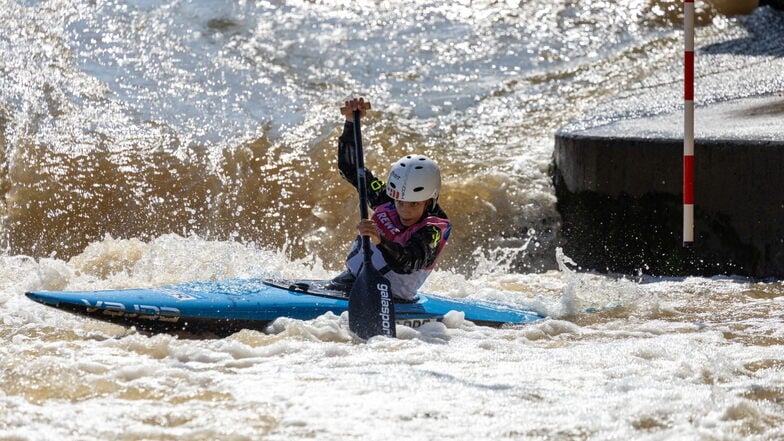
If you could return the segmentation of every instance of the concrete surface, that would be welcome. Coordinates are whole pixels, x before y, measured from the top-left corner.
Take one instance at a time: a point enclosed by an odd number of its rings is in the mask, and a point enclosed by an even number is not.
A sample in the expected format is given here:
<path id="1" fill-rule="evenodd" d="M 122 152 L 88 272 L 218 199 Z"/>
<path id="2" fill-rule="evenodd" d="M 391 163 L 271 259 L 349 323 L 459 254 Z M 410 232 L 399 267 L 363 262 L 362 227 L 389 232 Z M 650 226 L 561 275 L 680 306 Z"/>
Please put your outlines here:
<path id="1" fill-rule="evenodd" d="M 700 106 L 695 110 L 696 130 L 695 153 L 695 244 L 690 249 L 682 246 L 682 187 L 683 117 L 681 112 L 636 119 L 628 119 L 589 129 L 560 131 L 555 138 L 555 185 L 561 217 L 565 252 L 584 268 L 601 271 L 663 275 L 705 275 L 728 274 L 761 278 L 784 278 L 784 94 L 779 93 Z"/>

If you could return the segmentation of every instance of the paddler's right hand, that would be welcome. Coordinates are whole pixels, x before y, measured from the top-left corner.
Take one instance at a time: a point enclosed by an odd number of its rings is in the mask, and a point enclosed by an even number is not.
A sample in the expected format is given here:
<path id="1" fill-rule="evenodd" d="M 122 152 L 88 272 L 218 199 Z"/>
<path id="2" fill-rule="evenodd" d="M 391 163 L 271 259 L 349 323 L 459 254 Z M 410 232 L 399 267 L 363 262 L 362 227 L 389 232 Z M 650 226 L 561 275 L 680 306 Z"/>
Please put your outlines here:
<path id="1" fill-rule="evenodd" d="M 358 235 L 363 236 L 368 236 L 371 242 L 375 245 L 379 245 L 381 241 L 381 236 L 378 228 L 373 220 L 367 219 L 362 219 L 357 226 Z"/>

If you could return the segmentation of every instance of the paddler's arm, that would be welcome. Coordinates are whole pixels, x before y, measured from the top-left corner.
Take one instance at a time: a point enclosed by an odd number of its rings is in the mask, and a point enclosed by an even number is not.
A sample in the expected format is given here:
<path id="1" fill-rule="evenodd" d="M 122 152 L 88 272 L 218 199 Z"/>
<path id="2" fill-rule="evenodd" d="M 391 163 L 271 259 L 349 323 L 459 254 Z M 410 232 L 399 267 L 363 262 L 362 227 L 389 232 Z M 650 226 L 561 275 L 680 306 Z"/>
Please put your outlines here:
<path id="1" fill-rule="evenodd" d="M 338 140 L 338 167 L 342 177 L 356 188 L 357 186 L 357 170 L 355 156 L 355 143 L 353 129 L 354 112 L 359 111 L 360 117 L 364 117 L 366 113 L 365 103 L 363 98 L 354 98 L 346 101 L 344 106 L 340 108 L 341 114 L 345 117 L 345 121 L 342 133 Z"/>
<path id="2" fill-rule="evenodd" d="M 338 168 L 342 177 L 356 188 L 357 186 L 357 174 L 354 150 L 355 146 L 354 142 L 353 127 L 353 123 L 347 120 L 344 125 L 343 132 L 338 140 Z M 366 173 L 369 171 L 366 168 Z"/>
<path id="3" fill-rule="evenodd" d="M 406 244 L 402 245 L 388 240 L 382 237 L 376 246 L 381 252 L 390 268 L 395 272 L 406 274 L 431 266 L 437 258 L 441 239 L 441 232 L 438 227 L 432 225 L 428 225 L 413 234 Z"/>
<path id="4" fill-rule="evenodd" d="M 338 168 L 341 175 L 344 179 L 356 188 L 357 182 L 356 164 L 354 154 L 353 113 L 347 112 L 342 134 L 338 140 Z M 391 200 L 386 194 L 386 186 L 384 182 L 373 176 L 372 172 L 365 168 L 368 186 L 367 191 L 368 200 L 371 207 L 375 207 Z M 358 100 L 351 100 L 346 102 L 346 108 L 352 108 L 360 105 Z M 365 110 L 361 110 L 361 115 L 364 115 Z"/>

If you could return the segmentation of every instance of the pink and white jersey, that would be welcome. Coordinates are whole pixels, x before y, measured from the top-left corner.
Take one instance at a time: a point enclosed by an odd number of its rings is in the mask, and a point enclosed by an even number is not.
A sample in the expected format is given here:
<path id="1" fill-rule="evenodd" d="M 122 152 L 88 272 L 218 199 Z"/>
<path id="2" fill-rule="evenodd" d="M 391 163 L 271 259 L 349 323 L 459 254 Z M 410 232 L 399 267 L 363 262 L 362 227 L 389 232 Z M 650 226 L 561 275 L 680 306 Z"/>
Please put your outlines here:
<path id="1" fill-rule="evenodd" d="M 446 243 L 451 230 L 451 225 L 448 219 L 435 216 L 427 216 L 414 225 L 407 227 L 403 225 L 395 208 L 393 202 L 379 205 L 375 210 L 372 217 L 378 226 L 383 237 L 388 240 L 402 245 L 406 244 L 416 232 L 427 226 L 436 226 L 441 233 L 438 239 L 437 256 L 441 252 Z M 407 274 L 391 271 L 381 251 L 371 243 L 372 261 L 374 267 L 384 274 L 390 282 L 394 296 L 407 300 L 413 300 L 416 296 L 417 291 L 428 277 L 434 266 L 436 260 L 430 265 Z M 357 276 L 363 263 L 363 255 L 360 251 L 361 243 L 358 239 L 353 245 L 346 262 L 348 269 Z"/>

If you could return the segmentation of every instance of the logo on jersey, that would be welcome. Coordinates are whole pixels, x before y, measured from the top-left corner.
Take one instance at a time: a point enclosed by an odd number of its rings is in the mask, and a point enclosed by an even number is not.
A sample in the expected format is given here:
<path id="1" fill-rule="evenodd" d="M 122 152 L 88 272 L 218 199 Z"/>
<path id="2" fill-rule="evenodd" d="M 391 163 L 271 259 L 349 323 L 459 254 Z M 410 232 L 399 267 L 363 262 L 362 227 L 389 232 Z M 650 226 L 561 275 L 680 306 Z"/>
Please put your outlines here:
<path id="1" fill-rule="evenodd" d="M 433 248 L 437 248 L 440 242 L 441 238 L 441 233 L 440 229 L 436 228 L 435 231 L 432 236 L 432 241 L 433 239 L 432 246 Z"/>
<path id="2" fill-rule="evenodd" d="M 378 221 L 381 225 L 383 235 L 388 239 L 392 240 L 396 235 L 400 233 L 400 229 L 395 226 L 392 220 L 389 216 L 387 212 L 378 212 L 375 216 Z"/>
<path id="3" fill-rule="evenodd" d="M 378 179 L 374 179 L 370 184 L 370 186 L 371 190 L 376 191 L 377 191 L 383 188 L 384 184 L 382 181 Z"/>

